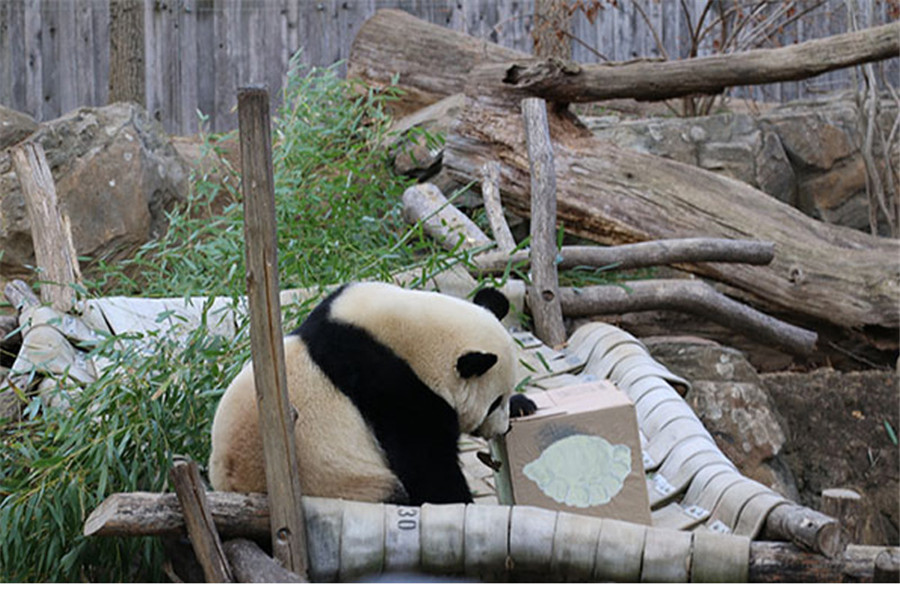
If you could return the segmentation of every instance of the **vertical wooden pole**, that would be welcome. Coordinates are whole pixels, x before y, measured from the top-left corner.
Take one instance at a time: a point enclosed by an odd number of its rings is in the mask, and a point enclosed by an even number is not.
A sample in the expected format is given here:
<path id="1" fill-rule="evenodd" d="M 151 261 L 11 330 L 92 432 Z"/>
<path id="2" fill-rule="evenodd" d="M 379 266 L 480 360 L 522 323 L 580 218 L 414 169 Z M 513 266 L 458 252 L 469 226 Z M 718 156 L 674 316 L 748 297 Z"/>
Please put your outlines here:
<path id="1" fill-rule="evenodd" d="M 268 91 L 262 86 L 241 87 L 238 92 L 238 111 L 242 169 L 242 187 L 244 200 L 248 295 L 250 310 L 250 333 L 259 418 L 264 450 L 266 478 L 274 556 L 288 569 L 304 577 L 307 569 L 306 538 L 302 508 L 293 423 L 287 389 L 279 294 L 275 221 L 274 187 Z"/>
<path id="2" fill-rule="evenodd" d="M 558 251 L 556 240 L 556 182 L 554 160 L 546 109 L 546 101 L 539 98 L 525 98 L 521 104 L 525 129 L 531 176 L 531 252 L 532 284 L 528 291 L 528 303 L 535 320 L 535 335 L 552 347 L 558 347 L 566 340 L 559 295 L 557 263 Z"/>
<path id="3" fill-rule="evenodd" d="M 75 300 L 75 292 L 73 285 L 81 282 L 81 274 L 72 238 L 68 215 L 60 209 L 53 179 L 42 145 L 34 142 L 26 142 L 13 148 L 12 155 L 13 164 L 22 189 L 31 224 L 31 228 L 37 266 L 42 270 L 41 299 L 60 312 L 69 312 Z"/>

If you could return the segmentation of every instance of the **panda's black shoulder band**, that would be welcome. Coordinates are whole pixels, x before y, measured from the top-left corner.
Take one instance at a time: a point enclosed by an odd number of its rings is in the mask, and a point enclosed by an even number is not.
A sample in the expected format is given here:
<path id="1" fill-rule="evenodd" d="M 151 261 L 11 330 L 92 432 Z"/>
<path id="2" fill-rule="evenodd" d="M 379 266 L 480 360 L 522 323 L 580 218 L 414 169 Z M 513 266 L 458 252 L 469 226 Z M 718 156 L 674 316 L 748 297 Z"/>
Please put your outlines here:
<path id="1" fill-rule="evenodd" d="M 369 425 L 385 454 L 390 467 L 400 480 L 408 496 L 409 504 L 471 502 L 471 495 L 458 462 L 457 443 L 460 431 L 457 414 L 447 402 L 428 388 L 405 361 L 361 327 L 331 318 L 332 302 L 344 292 L 343 287 L 325 299 L 292 334 L 302 339 L 311 358 L 336 388 L 349 398 Z"/>

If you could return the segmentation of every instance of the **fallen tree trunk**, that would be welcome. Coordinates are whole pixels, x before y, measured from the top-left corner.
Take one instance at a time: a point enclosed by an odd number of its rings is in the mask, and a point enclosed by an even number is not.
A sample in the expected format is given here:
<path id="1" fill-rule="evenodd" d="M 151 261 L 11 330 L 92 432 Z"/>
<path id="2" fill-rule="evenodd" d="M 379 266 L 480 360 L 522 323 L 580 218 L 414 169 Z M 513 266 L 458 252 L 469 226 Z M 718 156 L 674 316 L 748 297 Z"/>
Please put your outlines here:
<path id="1" fill-rule="evenodd" d="M 559 102 L 587 102 L 618 98 L 635 98 L 641 100 L 660 100 L 698 93 L 718 94 L 727 86 L 771 83 L 806 78 L 853 65 L 896 57 L 900 49 L 900 22 L 773 49 L 764 49 L 684 60 L 661 61 L 639 60 L 625 63 L 579 64 L 557 60 L 534 60 L 532 56 L 426 22 L 400 10 L 381 10 L 363 24 L 352 45 L 348 62 L 348 77 L 356 77 L 375 87 L 397 86 L 407 93 L 392 107 L 405 114 L 460 91 L 473 80 L 482 88 L 482 94 L 508 104 L 517 104 L 523 97 L 536 96 Z M 480 68 L 476 79 L 470 76 L 477 66 L 490 66 Z"/>
<path id="2" fill-rule="evenodd" d="M 662 239 L 701 236 L 766 241 L 775 244 L 775 258 L 768 267 L 709 263 L 688 265 L 688 269 L 738 287 L 779 309 L 850 328 L 876 326 L 896 329 L 900 324 L 900 270 L 897 263 L 898 242 L 819 222 L 770 196 L 743 183 L 667 159 L 623 149 L 596 139 L 567 113 L 555 113 L 550 122 L 557 168 L 558 218 L 569 232 L 610 245 Z M 504 205 L 513 213 L 527 217 L 530 209 L 530 183 L 523 134 L 518 113 L 481 104 L 476 88 L 471 88 L 467 103 L 448 137 L 444 159 L 444 171 L 461 184 L 479 180 L 481 167 L 488 161 L 500 162 Z"/>
<path id="3" fill-rule="evenodd" d="M 804 42 L 774 49 L 763 49 L 682 60 L 666 61 L 639 60 L 627 63 L 577 64 L 556 60 L 524 61 L 480 68 L 478 79 L 469 79 L 482 87 L 482 93 L 494 99 L 503 98 L 512 104 L 526 96 L 538 96 L 554 102 L 590 102 L 618 98 L 632 98 L 645 101 L 656 101 L 696 94 L 719 94 L 727 87 L 771 83 L 804 79 L 827 72 L 864 63 L 897 57 L 900 52 L 900 22 Z"/>
<path id="4" fill-rule="evenodd" d="M 351 45 L 347 77 L 361 79 L 374 88 L 393 86 L 405 91 L 400 100 L 391 102 L 391 107 L 395 114 L 408 113 L 433 103 L 451 94 L 461 92 L 472 69 L 478 64 L 529 59 L 529 55 L 421 20 L 402 10 L 381 9 L 363 24 Z M 394 81 L 395 72 L 401 75 Z"/>

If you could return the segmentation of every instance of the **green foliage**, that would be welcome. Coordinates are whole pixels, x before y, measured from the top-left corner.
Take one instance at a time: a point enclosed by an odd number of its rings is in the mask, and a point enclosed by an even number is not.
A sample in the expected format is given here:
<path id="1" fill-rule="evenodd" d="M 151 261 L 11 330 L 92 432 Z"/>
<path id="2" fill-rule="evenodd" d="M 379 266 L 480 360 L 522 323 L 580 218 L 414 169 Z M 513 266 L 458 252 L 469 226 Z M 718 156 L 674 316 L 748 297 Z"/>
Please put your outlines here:
<path id="1" fill-rule="evenodd" d="M 93 359 L 111 367 L 79 394 L 70 396 L 59 388 L 49 395 L 65 396 L 71 405 L 69 409 L 46 407 L 39 396 L 34 396 L 35 415 L 20 424 L 5 427 L 0 482 L 0 579 L 19 582 L 160 580 L 162 553 L 156 539 L 86 539 L 81 533 L 85 518 L 110 493 L 129 490 L 167 491 L 167 475 L 175 454 L 188 455 L 205 466 L 209 450 L 208 434 L 217 399 L 250 353 L 246 344 L 235 344 L 202 328 L 189 333 L 185 341 L 148 336 L 140 339 L 117 337 L 103 341 L 90 353 Z"/>
<path id="2" fill-rule="evenodd" d="M 174 454 L 188 455 L 205 469 L 209 451 L 209 432 L 218 398 L 249 356 L 249 338 L 242 328 L 233 342 L 200 328 L 181 341 L 162 338 L 110 338 L 90 353 L 107 367 L 98 381 L 70 399 L 70 409 L 53 409 L 33 395 L 22 423 L 0 423 L 0 581 L 160 581 L 164 553 L 157 538 L 83 538 L 84 518 L 112 492 L 168 490 L 167 476 Z M 400 220 L 400 195 L 409 182 L 392 175 L 380 144 L 390 123 L 383 107 L 393 94 L 360 93 L 349 83 L 338 78 L 334 69 L 308 72 L 295 61 L 286 86 L 284 105 L 274 123 L 273 148 L 281 287 L 337 284 L 351 279 L 384 278 L 402 268 L 413 269 L 422 281 L 466 256 L 438 251 L 424 236 L 420 227 L 409 229 Z M 240 195 L 203 177 L 194 179 L 194 192 L 183 209 L 170 213 L 168 233 L 138 249 L 127 261 L 95 266 L 86 290 L 93 295 L 189 296 L 206 295 L 240 296 L 245 291 L 244 244 Z M 307 312 L 313 300 L 285 310 L 298 318 Z M 233 202 L 222 209 L 222 197 Z"/>

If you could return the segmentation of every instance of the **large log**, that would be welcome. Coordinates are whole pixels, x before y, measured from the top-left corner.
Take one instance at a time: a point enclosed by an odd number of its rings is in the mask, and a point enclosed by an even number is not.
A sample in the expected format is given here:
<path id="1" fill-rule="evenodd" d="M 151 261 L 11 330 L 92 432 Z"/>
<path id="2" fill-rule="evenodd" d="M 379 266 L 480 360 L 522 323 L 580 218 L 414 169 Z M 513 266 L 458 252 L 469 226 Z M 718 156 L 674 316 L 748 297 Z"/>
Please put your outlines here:
<path id="1" fill-rule="evenodd" d="M 408 113 L 433 103 L 449 95 L 462 91 L 470 71 L 478 64 L 527 59 L 529 55 L 421 20 L 402 10 L 387 9 L 380 10 L 361 27 L 351 46 L 348 62 L 348 78 L 359 78 L 375 88 L 393 86 L 403 89 L 405 95 L 390 105 L 395 113 Z M 394 73 L 400 74 L 399 79 L 394 80 Z"/>
<path id="2" fill-rule="evenodd" d="M 538 61 L 526 54 L 418 19 L 401 10 L 380 10 L 362 26 L 352 45 L 348 62 L 348 76 L 359 78 L 376 87 L 396 85 L 406 93 L 393 108 L 406 113 L 461 91 L 471 79 L 470 74 L 477 66 L 484 65 L 477 80 L 485 95 L 508 104 L 517 103 L 526 96 L 540 96 L 550 101 L 567 102 L 585 102 L 619 98 L 636 98 L 642 100 L 660 100 L 697 93 L 719 93 L 727 86 L 769 83 L 807 78 L 840 68 L 896 57 L 900 48 L 900 22 L 773 49 L 764 49 L 683 60 L 637 60 L 625 63 L 577 64 L 556 59 Z"/>
<path id="3" fill-rule="evenodd" d="M 804 79 L 827 72 L 864 63 L 897 57 L 900 52 L 900 22 L 773 49 L 763 49 L 675 61 L 641 60 L 618 64 L 614 63 L 578 65 L 554 59 L 521 61 L 482 69 L 478 83 L 485 89 L 483 93 L 495 99 L 505 98 L 511 104 L 527 96 L 539 96 L 555 102 L 590 102 L 619 98 L 632 98 L 649 101 L 670 99 L 693 94 L 718 94 L 729 86 L 763 84 Z"/>
<path id="4" fill-rule="evenodd" d="M 732 285 L 765 301 L 772 308 L 851 328 L 875 325 L 895 329 L 900 325 L 900 269 L 897 262 L 898 241 L 870 236 L 861 232 L 816 221 L 772 197 L 741 182 L 671 160 L 623 149 L 595 138 L 568 113 L 551 114 L 550 128 L 556 158 L 558 218 L 569 232 L 610 245 L 671 238 L 710 237 L 767 241 L 775 244 L 775 258 L 769 266 L 706 263 L 688 266 L 691 270 Z M 443 169 L 461 183 L 480 180 L 480 168 L 488 161 L 500 162 L 504 206 L 516 215 L 527 216 L 530 210 L 530 185 L 524 137 L 519 115 L 511 110 L 494 108 L 479 101 L 477 88 L 472 87 L 462 112 L 447 139 Z"/>
<path id="5" fill-rule="evenodd" d="M 769 241 L 775 244 L 776 258 L 768 268 L 710 263 L 687 266 L 691 270 L 735 286 L 768 304 L 771 310 L 790 312 L 847 328 L 877 326 L 895 329 L 900 325 L 900 266 L 897 262 L 898 242 L 822 223 L 743 183 L 673 161 L 620 148 L 597 140 L 567 112 L 554 112 L 549 119 L 556 157 L 558 218 L 570 232 L 606 244 L 614 245 L 669 238 L 712 237 Z M 511 50 L 424 22 L 399 11 L 380 11 L 363 26 L 353 44 L 348 72 L 370 83 L 385 84 L 397 73 L 400 87 L 421 104 L 465 89 L 468 97 L 448 138 L 444 156 L 445 172 L 461 182 L 481 181 L 481 166 L 490 161 L 500 162 L 504 205 L 517 215 L 528 216 L 530 209 L 530 185 L 523 128 L 517 108 L 496 108 L 498 96 L 485 96 L 485 80 L 490 79 L 490 89 L 504 86 L 497 76 L 497 63 L 521 60 L 528 56 L 507 58 Z M 384 38 L 397 40 L 385 45 Z"/>

